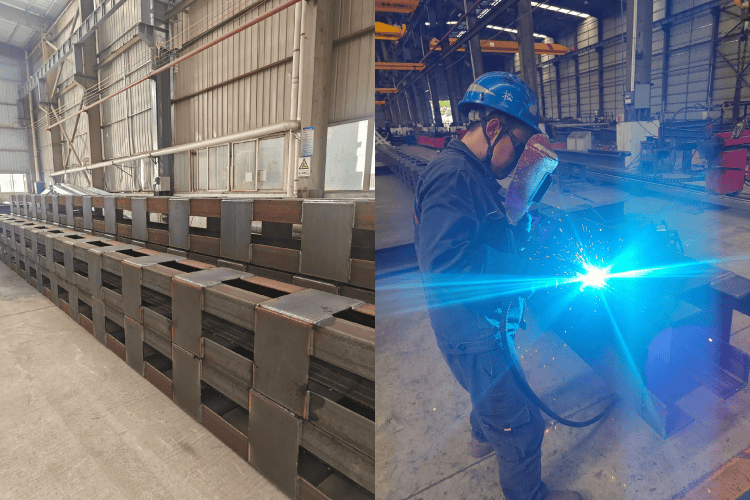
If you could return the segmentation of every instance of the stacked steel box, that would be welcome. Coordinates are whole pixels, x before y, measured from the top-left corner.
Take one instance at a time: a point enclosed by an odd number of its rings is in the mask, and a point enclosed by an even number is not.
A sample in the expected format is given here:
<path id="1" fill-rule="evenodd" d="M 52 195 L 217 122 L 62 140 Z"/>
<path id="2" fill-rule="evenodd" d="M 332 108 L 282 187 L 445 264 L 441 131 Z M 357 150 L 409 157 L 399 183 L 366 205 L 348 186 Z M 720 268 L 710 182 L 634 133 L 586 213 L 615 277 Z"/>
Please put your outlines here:
<path id="1" fill-rule="evenodd" d="M 104 196 L 12 195 L 12 213 L 127 243 L 133 243 L 158 251 L 179 255 L 221 267 L 231 267 L 278 280 L 374 303 L 374 250 L 375 208 L 372 200 L 324 200 L 138 197 Z"/>
<path id="2" fill-rule="evenodd" d="M 426 160 L 409 155 L 397 149 L 383 146 L 377 146 L 377 152 L 380 157 L 384 158 L 387 163 L 389 168 L 412 192 L 416 191 L 416 187 L 419 180 L 420 175 L 428 163 Z"/>
<path id="3" fill-rule="evenodd" d="M 29 196 L 27 212 L 42 220 L 19 217 L 25 202 L 21 197 L 13 200 L 14 215 L 0 216 L 0 257 L 113 352 L 293 498 L 374 498 L 374 341 L 375 307 L 361 298 L 369 298 L 367 275 L 368 237 L 355 232 L 374 230 L 374 215 L 367 204 L 312 202 L 293 200 L 184 200 L 160 198 L 98 199 L 39 196 L 37 200 Z M 207 227 L 196 229 L 182 223 L 179 215 L 208 218 Z M 46 222 L 57 206 L 57 219 L 89 232 L 76 231 Z M 337 245 L 334 239 L 348 226 L 350 238 Z M 116 216 L 113 233 L 107 233 L 108 217 Z M 317 246 L 329 246 L 325 259 Z M 303 237 L 309 226 L 314 239 Z"/>

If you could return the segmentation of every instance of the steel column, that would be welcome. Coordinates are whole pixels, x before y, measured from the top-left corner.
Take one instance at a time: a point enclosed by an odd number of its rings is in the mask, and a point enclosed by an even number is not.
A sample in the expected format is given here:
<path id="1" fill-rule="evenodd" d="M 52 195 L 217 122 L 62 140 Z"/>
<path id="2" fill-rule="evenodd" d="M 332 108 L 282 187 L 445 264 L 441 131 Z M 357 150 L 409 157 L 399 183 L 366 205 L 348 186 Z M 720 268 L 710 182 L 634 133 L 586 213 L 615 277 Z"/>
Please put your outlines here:
<path id="1" fill-rule="evenodd" d="M 635 83 L 644 84 L 651 84 L 651 61 L 653 17 L 653 0 L 628 0 L 627 9 L 627 38 L 626 81 L 624 85 L 625 91 L 635 91 Z M 626 109 L 626 119 L 630 121 L 638 120 L 642 118 L 636 114 L 636 109 L 629 105 Z"/>
<path id="2" fill-rule="evenodd" d="M 721 9 L 717 7 L 712 9 L 712 30 L 710 50 L 708 86 L 706 100 L 708 106 L 710 107 L 713 101 L 713 93 L 715 81 L 716 62 L 716 58 L 718 35 Z"/>
<path id="3" fill-rule="evenodd" d="M 519 0 L 517 17 L 518 25 L 519 54 L 521 65 L 521 78 L 536 92 L 538 92 L 537 79 L 535 46 L 533 36 L 533 28 L 531 4 L 530 0 Z"/>
<path id="4" fill-rule="evenodd" d="M 474 36 L 469 41 L 469 49 L 473 75 L 474 80 L 484 73 L 480 40 L 478 36 Z M 476 24 L 477 20 L 476 16 L 473 12 L 469 13 L 468 0 L 463 0 L 464 7 L 464 11 L 467 15 L 466 20 L 467 29 L 471 29 Z"/>
<path id="5" fill-rule="evenodd" d="M 441 127 L 443 126 L 442 117 L 440 109 L 437 79 L 434 71 L 431 71 L 428 75 L 428 82 L 429 88 L 432 104 L 433 111 L 434 121 L 435 126 Z"/>
<path id="6" fill-rule="evenodd" d="M 555 69 L 556 75 L 556 95 L 558 114 L 558 119 L 562 119 L 561 93 L 561 81 L 560 64 L 559 60 L 554 60 L 553 63 Z"/>

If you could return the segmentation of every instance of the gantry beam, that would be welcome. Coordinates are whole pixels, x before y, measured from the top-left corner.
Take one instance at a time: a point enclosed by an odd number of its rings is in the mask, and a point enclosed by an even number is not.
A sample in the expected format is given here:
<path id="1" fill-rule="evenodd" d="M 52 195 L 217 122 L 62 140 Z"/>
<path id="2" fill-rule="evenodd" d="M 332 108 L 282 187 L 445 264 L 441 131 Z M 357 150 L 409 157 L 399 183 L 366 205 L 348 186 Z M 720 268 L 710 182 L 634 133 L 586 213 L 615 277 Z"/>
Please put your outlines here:
<path id="1" fill-rule="evenodd" d="M 375 0 L 375 8 L 376 12 L 387 12 L 407 14 L 414 12 L 419 4 L 419 0 Z"/>
<path id="2" fill-rule="evenodd" d="M 21 89 L 21 99 L 29 94 L 48 73 L 59 64 L 73 51 L 74 47 L 82 43 L 94 33 L 98 25 L 108 18 L 120 7 L 125 4 L 127 0 L 103 0 L 96 8 L 69 37 L 28 80 Z"/>
<path id="3" fill-rule="evenodd" d="M 385 23 L 379 22 L 375 22 L 375 29 L 376 39 L 382 40 L 397 41 L 403 37 L 406 32 L 406 25 L 398 26 L 393 26 Z"/>
<path id="4" fill-rule="evenodd" d="M 425 66 L 421 63 L 410 63 L 388 62 L 375 62 L 375 69 L 378 70 L 410 71 L 416 70 L 419 71 L 423 70 Z"/>
<path id="5" fill-rule="evenodd" d="M 397 93 L 398 91 L 398 89 L 394 88 L 376 88 L 375 91 L 377 93 Z"/>
<path id="6" fill-rule="evenodd" d="M 480 45 L 482 52 L 491 53 L 519 53 L 519 46 L 517 42 L 492 40 L 481 40 Z M 536 54 L 563 55 L 574 50 L 561 44 L 536 43 L 535 48 Z M 438 43 L 438 39 L 433 39 L 430 43 L 430 49 L 434 49 L 438 51 L 442 50 Z M 450 38 L 451 46 L 458 38 Z M 465 51 L 466 47 L 459 47 L 457 51 Z"/>

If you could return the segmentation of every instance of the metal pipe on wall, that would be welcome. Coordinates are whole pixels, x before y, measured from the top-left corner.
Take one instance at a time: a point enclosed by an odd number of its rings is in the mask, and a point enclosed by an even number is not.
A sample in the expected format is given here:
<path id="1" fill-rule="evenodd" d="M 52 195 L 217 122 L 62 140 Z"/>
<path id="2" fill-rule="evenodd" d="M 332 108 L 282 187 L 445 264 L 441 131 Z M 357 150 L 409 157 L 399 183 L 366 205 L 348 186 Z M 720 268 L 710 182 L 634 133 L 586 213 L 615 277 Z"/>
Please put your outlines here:
<path id="1" fill-rule="evenodd" d="M 304 61 L 305 49 L 305 45 L 304 41 L 306 37 L 305 24 L 306 8 L 307 2 L 301 2 L 299 42 L 299 56 L 298 81 L 302 79 L 303 75 L 302 61 Z M 297 92 L 296 122 L 301 122 L 302 94 L 299 90 L 299 86 L 298 85 Z M 293 193 L 299 193 L 298 184 L 298 171 L 295 167 L 292 172 L 293 184 Z M 295 141 L 295 156 L 299 157 L 300 153 L 301 143 L 300 141 Z"/>
<path id="2" fill-rule="evenodd" d="M 294 29 L 294 45 L 292 59 L 291 105 L 289 120 L 294 120 L 298 119 L 299 80 L 300 74 L 300 38 L 302 19 L 301 11 L 302 5 L 298 2 L 295 6 L 294 17 L 295 26 Z M 294 184 L 297 161 L 297 147 L 295 135 L 290 132 L 289 137 L 288 158 L 287 197 L 294 197 Z"/>
<path id="3" fill-rule="evenodd" d="M 122 163 L 167 155 L 180 153 L 196 149 L 200 149 L 237 142 L 240 142 L 265 136 L 284 132 L 297 131 L 300 129 L 300 122 L 296 120 L 291 120 L 231 135 L 194 142 L 147 152 L 136 155 L 110 160 L 79 168 L 56 172 L 50 175 L 53 177 L 64 176 L 62 175 L 83 171 L 88 171 L 115 165 Z"/>

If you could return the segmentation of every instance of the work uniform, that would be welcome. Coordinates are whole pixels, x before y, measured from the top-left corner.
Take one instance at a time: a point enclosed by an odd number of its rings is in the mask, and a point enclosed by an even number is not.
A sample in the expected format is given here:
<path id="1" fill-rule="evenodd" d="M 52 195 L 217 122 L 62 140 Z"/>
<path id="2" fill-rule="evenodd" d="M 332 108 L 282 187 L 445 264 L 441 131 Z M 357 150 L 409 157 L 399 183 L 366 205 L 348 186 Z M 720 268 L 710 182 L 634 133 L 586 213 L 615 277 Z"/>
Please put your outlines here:
<path id="1" fill-rule="evenodd" d="M 453 139 L 441 154 L 426 167 L 417 185 L 414 208 L 415 242 L 420 269 L 423 275 L 431 322 L 442 355 L 461 386 L 470 393 L 472 404 L 471 421 L 473 437 L 482 442 L 490 442 L 497 454 L 501 487 L 507 500 L 539 500 L 545 496 L 547 489 L 541 479 L 541 445 L 544 433 L 544 423 L 539 410 L 516 385 L 509 368 L 509 361 L 500 346 L 495 310 L 507 304 L 508 298 L 492 297 L 481 300 L 462 300 L 447 282 L 453 274 L 463 281 L 476 279 L 478 283 L 490 275 L 498 276 L 516 274 L 520 265 L 513 228 L 505 216 L 498 184 L 487 167 L 459 139 Z M 436 280 L 440 280 L 440 286 L 430 286 Z"/>

